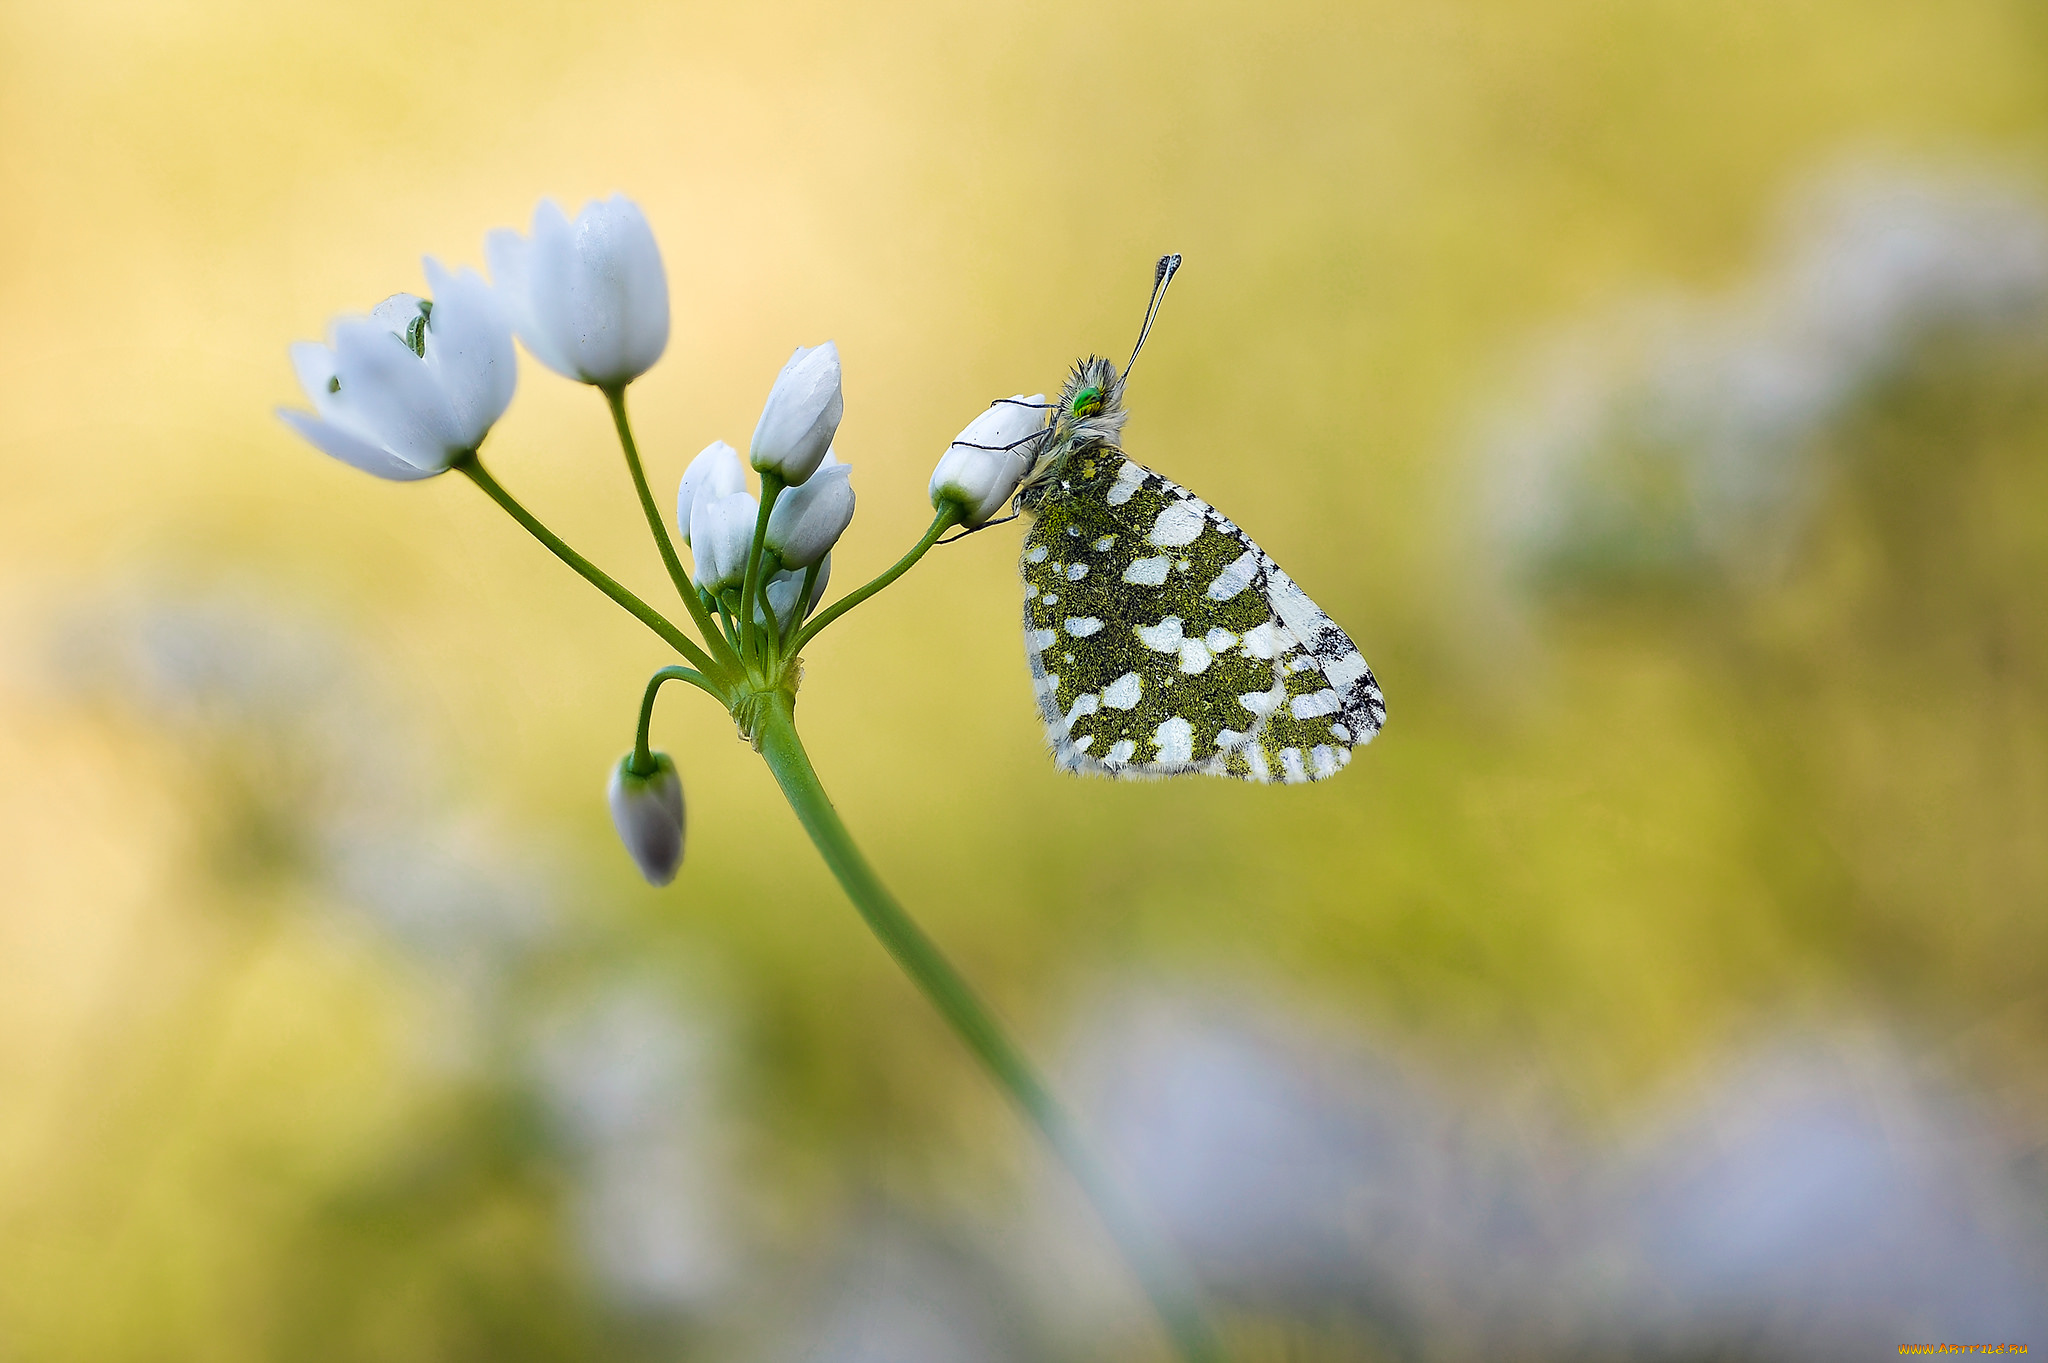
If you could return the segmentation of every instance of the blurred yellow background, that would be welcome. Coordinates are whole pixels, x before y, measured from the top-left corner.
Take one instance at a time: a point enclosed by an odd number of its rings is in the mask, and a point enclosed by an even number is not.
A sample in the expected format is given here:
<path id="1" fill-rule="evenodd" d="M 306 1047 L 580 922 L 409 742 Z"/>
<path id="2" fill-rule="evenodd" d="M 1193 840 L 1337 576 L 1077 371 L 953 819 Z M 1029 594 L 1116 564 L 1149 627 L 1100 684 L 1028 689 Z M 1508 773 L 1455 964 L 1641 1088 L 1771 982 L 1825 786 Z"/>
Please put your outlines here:
<path id="1" fill-rule="evenodd" d="M 420 280 L 419 255 L 480 267 L 486 230 L 621 189 L 643 205 L 665 252 L 676 322 L 667 356 L 630 394 L 658 497 L 709 440 L 743 441 L 792 346 L 838 341 L 859 516 L 834 557 L 841 591 L 890 563 L 924 526 L 930 464 L 991 396 L 1053 388 L 1077 355 L 1125 353 L 1161 251 L 1187 256 L 1132 389 L 1127 448 L 1248 528 L 1359 642 L 1387 691 L 1389 728 L 1337 781 L 1303 789 L 1075 782 L 1046 760 L 1019 639 L 1013 527 L 943 550 L 812 648 L 799 717 L 822 776 L 883 875 L 1077 1099 L 1209 1282 L 1240 1358 L 1830 1356 L 2040 1328 L 2048 1261 L 2048 13 L 2024 0 L 1274 5 L 527 6 L 9 0 L 0 23 L 0 1359 L 1131 1358 L 1160 1348 L 1140 1306 L 1021 1127 L 861 927 L 723 714 L 672 687 L 656 720 L 692 802 L 689 859 L 672 889 L 646 890 L 615 843 L 600 796 L 660 647 L 456 479 L 385 485 L 314 453 L 271 414 L 296 402 L 285 346 Z M 531 508 L 653 601 L 665 592 L 598 400 L 522 358 L 520 392 L 484 454 Z"/>

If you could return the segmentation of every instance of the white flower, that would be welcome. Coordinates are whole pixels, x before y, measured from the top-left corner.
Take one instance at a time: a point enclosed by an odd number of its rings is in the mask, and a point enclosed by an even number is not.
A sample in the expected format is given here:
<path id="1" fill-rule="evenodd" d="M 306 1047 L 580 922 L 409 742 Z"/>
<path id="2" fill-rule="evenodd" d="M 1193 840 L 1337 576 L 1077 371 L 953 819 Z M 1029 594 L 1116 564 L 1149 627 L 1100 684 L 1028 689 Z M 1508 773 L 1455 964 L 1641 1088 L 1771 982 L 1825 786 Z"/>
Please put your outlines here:
<path id="1" fill-rule="evenodd" d="M 786 490 L 774 503 L 767 526 L 765 545 L 785 568 L 802 569 L 822 559 L 844 533 L 854 513 L 855 495 L 850 486 L 850 468 L 828 450 L 825 461 L 802 486 Z"/>
<path id="2" fill-rule="evenodd" d="M 713 441 L 686 468 L 679 485 L 677 503 L 677 522 L 682 542 L 687 546 L 691 543 L 691 521 L 693 508 L 698 501 L 729 496 L 746 490 L 746 467 L 734 447 L 722 441 Z"/>
<path id="3" fill-rule="evenodd" d="M 669 334 L 669 300 L 664 268 L 652 231 L 638 207 L 620 194 L 586 204 L 572 224 L 553 200 L 543 199 L 533 214 L 530 239 L 503 227 L 488 234 L 485 247 L 493 279 L 511 324 L 537 360 L 566 377 L 601 386 L 626 385 L 650 368 L 663 353 Z"/>
<path id="4" fill-rule="evenodd" d="M 685 820 L 682 787 L 673 762 L 665 753 L 651 753 L 656 769 L 643 777 L 632 770 L 633 753 L 622 757 L 612 770 L 607 795 L 614 826 L 637 867 L 650 884 L 664 887 L 674 879 L 683 855 Z"/>
<path id="5" fill-rule="evenodd" d="M 1031 467 L 1036 451 L 1026 438 L 1046 425 L 1043 393 L 1026 397 L 1020 394 L 1008 401 L 994 403 L 965 428 L 943 454 L 934 470 L 928 490 L 935 510 L 949 502 L 958 507 L 963 522 L 970 527 L 982 525 L 999 510 Z"/>
<path id="6" fill-rule="evenodd" d="M 831 557 L 828 552 L 820 561 L 818 575 L 807 600 L 803 603 L 801 613 L 796 613 L 797 599 L 806 570 L 781 570 L 770 575 L 765 586 L 766 608 L 772 610 L 782 632 L 787 634 L 794 624 L 812 613 L 824 596 L 831 574 Z M 756 622 L 765 623 L 766 615 L 763 606 L 756 604 Z"/>
<path id="7" fill-rule="evenodd" d="M 758 503 L 752 495 L 744 491 L 720 497 L 699 497 L 693 506 L 690 544 L 695 562 L 694 581 L 714 595 L 742 584 L 758 515 Z"/>
<path id="8" fill-rule="evenodd" d="M 843 412 L 840 363 L 835 343 L 828 341 L 815 348 L 799 347 L 778 374 L 753 437 L 749 460 L 756 471 L 777 473 L 788 486 L 802 485 L 818 467 L 831 444 Z"/>
<path id="9" fill-rule="evenodd" d="M 319 449 L 355 467 L 387 479 L 414 480 L 444 472 L 456 458 L 474 451 L 509 403 L 516 382 L 516 358 L 510 332 L 488 285 L 471 269 L 451 275 L 430 258 L 424 266 L 434 297 L 432 303 L 404 293 L 385 300 L 368 317 L 339 320 L 331 328 L 332 346 L 300 341 L 290 348 L 293 366 L 314 413 L 280 408 L 279 416 Z"/>

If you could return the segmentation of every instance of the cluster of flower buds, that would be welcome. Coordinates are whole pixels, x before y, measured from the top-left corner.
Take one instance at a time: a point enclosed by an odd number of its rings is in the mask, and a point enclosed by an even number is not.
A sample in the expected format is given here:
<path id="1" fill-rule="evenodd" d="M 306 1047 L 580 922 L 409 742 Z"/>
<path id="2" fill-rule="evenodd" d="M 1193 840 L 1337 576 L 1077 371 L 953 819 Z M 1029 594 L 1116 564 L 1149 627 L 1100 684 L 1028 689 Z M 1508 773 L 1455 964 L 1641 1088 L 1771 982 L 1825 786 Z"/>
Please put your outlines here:
<path id="1" fill-rule="evenodd" d="M 750 463 L 779 484 L 762 538 L 762 602 L 757 602 L 756 623 L 766 623 L 771 613 L 784 633 L 815 607 L 829 577 L 830 552 L 850 524 L 856 504 L 848 467 L 832 447 L 843 408 L 837 347 L 829 342 L 814 348 L 799 348 L 773 385 L 755 434 Z M 694 584 L 715 600 L 724 601 L 744 584 L 760 516 L 760 503 L 747 487 L 746 464 L 733 446 L 719 440 L 702 450 L 685 470 L 677 495 L 677 527 L 694 560 Z M 798 603 L 804 577 L 814 578 L 810 595 Z"/>
<path id="2" fill-rule="evenodd" d="M 282 419 L 326 454 L 384 479 L 419 480 L 457 467 L 484 482 L 475 453 L 511 400 L 517 379 L 514 335 L 543 367 L 603 390 L 612 404 L 636 479 L 640 467 L 624 425 L 623 390 L 660 359 L 670 336 L 670 307 L 665 269 L 652 230 L 636 204 L 616 196 L 586 205 L 572 220 L 551 200 L 537 205 L 527 234 L 504 228 L 489 232 L 484 247 L 492 279 L 425 261 L 431 299 L 402 293 L 332 326 L 329 344 L 302 342 L 292 348 L 293 365 L 312 411 L 284 410 Z M 676 529 L 692 556 L 690 609 L 720 616 L 729 641 L 773 662 L 821 600 L 830 578 L 832 552 L 856 509 L 849 468 L 833 449 L 844 408 L 839 352 L 831 341 L 794 350 L 771 386 L 746 458 L 720 440 L 691 460 L 677 490 Z M 930 480 L 932 505 L 971 528 L 997 514 L 1032 466 L 1034 436 L 1045 428 L 1043 398 L 1018 396 L 985 410 L 946 450 Z M 647 748 L 642 744 L 612 771 L 609 802 L 620 837 L 649 881 L 664 885 L 674 876 L 682 851 L 682 791 L 672 760 Z M 768 515 L 749 486 L 748 466 L 758 473 Z"/>

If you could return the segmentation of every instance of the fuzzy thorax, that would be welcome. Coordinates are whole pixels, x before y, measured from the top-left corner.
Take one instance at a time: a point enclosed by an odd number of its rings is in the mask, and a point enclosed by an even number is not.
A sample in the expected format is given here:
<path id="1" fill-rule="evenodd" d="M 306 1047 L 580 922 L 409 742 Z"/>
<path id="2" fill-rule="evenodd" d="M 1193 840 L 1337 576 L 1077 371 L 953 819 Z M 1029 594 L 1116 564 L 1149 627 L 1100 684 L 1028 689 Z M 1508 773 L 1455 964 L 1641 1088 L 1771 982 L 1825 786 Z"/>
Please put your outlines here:
<path id="1" fill-rule="evenodd" d="M 1112 360 L 1092 356 L 1077 363 L 1062 388 L 1048 438 L 1042 442 L 1034 464 L 1020 484 L 1015 503 L 1020 510 L 1035 512 L 1056 487 L 1057 476 L 1074 455 L 1095 447 L 1116 448 L 1128 413 L 1122 402 L 1124 382 Z"/>

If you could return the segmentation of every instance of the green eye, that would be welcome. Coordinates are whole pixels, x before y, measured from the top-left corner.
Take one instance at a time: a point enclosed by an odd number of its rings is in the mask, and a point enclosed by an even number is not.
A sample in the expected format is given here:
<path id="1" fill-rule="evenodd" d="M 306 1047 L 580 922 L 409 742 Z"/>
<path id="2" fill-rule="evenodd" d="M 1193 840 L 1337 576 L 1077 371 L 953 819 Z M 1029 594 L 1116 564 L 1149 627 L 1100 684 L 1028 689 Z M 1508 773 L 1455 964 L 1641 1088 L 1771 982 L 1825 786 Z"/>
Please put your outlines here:
<path id="1" fill-rule="evenodd" d="M 1090 386 L 1079 390 L 1072 400 L 1070 411 L 1076 415 L 1084 414 L 1098 405 L 1103 391 L 1100 387 Z"/>

